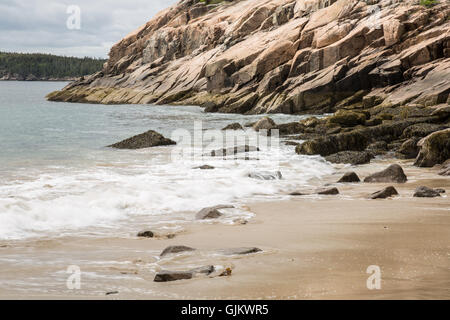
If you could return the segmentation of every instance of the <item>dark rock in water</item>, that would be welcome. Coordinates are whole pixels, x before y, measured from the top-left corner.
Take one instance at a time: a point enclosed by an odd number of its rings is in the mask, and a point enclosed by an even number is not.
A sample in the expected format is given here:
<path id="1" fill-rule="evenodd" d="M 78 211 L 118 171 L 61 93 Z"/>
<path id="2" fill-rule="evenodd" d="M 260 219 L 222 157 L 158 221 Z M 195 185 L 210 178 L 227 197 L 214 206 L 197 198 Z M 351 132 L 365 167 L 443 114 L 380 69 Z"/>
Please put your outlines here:
<path id="1" fill-rule="evenodd" d="M 433 190 L 435 190 L 435 191 L 441 194 L 446 193 L 446 191 L 444 189 L 438 188 Z"/>
<path id="2" fill-rule="evenodd" d="M 201 210 L 196 214 L 196 219 L 202 220 L 205 219 L 214 219 L 219 217 L 223 214 L 218 210 L 223 209 L 230 208 L 234 208 L 234 206 L 226 205 L 217 205 L 219 206 L 208 207 Z"/>
<path id="3" fill-rule="evenodd" d="M 338 183 L 346 183 L 359 182 L 361 181 L 357 174 L 354 172 L 346 172 L 341 179 L 339 179 Z"/>
<path id="4" fill-rule="evenodd" d="M 389 182 L 404 183 L 408 180 L 401 166 L 397 164 L 392 164 L 386 169 L 382 171 L 373 174 L 369 176 L 364 179 L 364 182 L 375 182 L 373 183 L 382 182 Z"/>
<path id="5" fill-rule="evenodd" d="M 225 156 L 234 155 L 239 153 L 250 152 L 260 151 L 261 150 L 257 147 L 245 145 L 246 146 L 241 146 L 229 148 L 225 148 L 211 151 L 210 156 L 214 157 L 217 156 Z"/>
<path id="6" fill-rule="evenodd" d="M 173 145 L 177 143 L 166 138 L 160 134 L 152 130 L 146 132 L 132 137 L 117 143 L 111 145 L 107 147 L 110 147 L 120 149 L 138 149 L 159 146 Z"/>
<path id="7" fill-rule="evenodd" d="M 166 248 L 161 252 L 160 256 L 164 256 L 168 254 L 169 254 L 192 251 L 197 250 L 194 248 L 188 247 L 186 246 L 179 245 L 175 246 L 170 246 Z"/>
<path id="8" fill-rule="evenodd" d="M 208 165 L 201 165 L 203 166 L 199 166 L 192 168 L 194 169 L 209 170 L 215 169 L 215 167 Z"/>
<path id="9" fill-rule="evenodd" d="M 243 247 L 241 248 L 237 248 L 223 249 L 219 251 L 221 254 L 228 255 L 242 255 L 255 253 L 263 251 L 262 250 L 256 247 Z"/>
<path id="10" fill-rule="evenodd" d="M 208 265 L 210 266 L 205 266 L 197 268 L 192 269 L 187 271 L 173 271 L 165 270 L 157 273 L 154 279 L 154 282 L 165 282 L 181 280 L 187 279 L 191 279 L 195 276 L 199 274 L 209 275 L 215 271 L 215 269 L 213 265 Z"/>
<path id="11" fill-rule="evenodd" d="M 293 192 L 292 192 L 288 195 L 295 196 L 304 196 L 309 194 L 304 192 L 299 191 L 295 191 Z"/>
<path id="12" fill-rule="evenodd" d="M 440 193 L 436 190 L 429 188 L 425 186 L 420 186 L 415 189 L 414 197 L 425 197 L 429 198 L 436 197 L 440 197 Z"/>
<path id="13" fill-rule="evenodd" d="M 449 129 L 438 131 L 431 134 L 419 141 L 418 146 L 420 147 L 420 151 L 415 161 L 415 165 L 421 167 L 431 167 L 437 164 L 441 164 L 450 158 L 450 127 Z"/>
<path id="14" fill-rule="evenodd" d="M 414 137 L 407 140 L 402 144 L 398 150 L 398 154 L 399 153 L 403 155 L 405 159 L 412 159 L 416 158 L 419 152 L 419 148 L 417 145 L 419 139 L 415 137 Z"/>
<path id="15" fill-rule="evenodd" d="M 165 282 L 181 280 L 188 279 L 192 279 L 194 275 L 192 272 L 188 271 L 173 271 L 163 270 L 165 271 L 158 272 L 154 278 L 154 282 Z"/>
<path id="16" fill-rule="evenodd" d="M 109 291 L 111 292 L 106 292 L 105 295 L 108 295 L 119 294 L 119 291 Z"/>
<path id="17" fill-rule="evenodd" d="M 153 232 L 149 230 L 144 230 L 146 231 L 140 231 L 137 235 L 137 237 L 141 237 L 152 238 L 154 237 L 154 233 Z"/>
<path id="18" fill-rule="evenodd" d="M 326 160 L 332 163 L 349 163 L 353 165 L 357 165 L 369 163 L 373 156 L 370 152 L 364 152 L 366 151 L 361 152 L 355 151 L 342 151 L 325 157 Z"/>
<path id="19" fill-rule="evenodd" d="M 259 120 L 252 126 L 255 131 L 264 130 L 270 130 L 275 128 L 276 127 L 276 123 L 270 118 L 269 117 L 265 117 Z"/>
<path id="20" fill-rule="evenodd" d="M 243 128 L 241 124 L 239 123 L 234 123 L 230 124 L 223 128 L 222 130 L 243 130 Z"/>
<path id="21" fill-rule="evenodd" d="M 282 179 L 282 175 L 280 171 L 275 172 L 277 173 L 264 172 L 258 173 L 252 173 L 248 174 L 249 179 L 250 178 L 262 180 L 277 180 Z"/>
<path id="22" fill-rule="evenodd" d="M 382 190 L 376 192 L 370 195 L 370 198 L 373 199 L 383 199 L 391 197 L 398 194 L 397 190 L 392 186 L 390 186 Z"/>
<path id="23" fill-rule="evenodd" d="M 323 188 L 316 191 L 317 194 L 322 195 L 335 195 L 339 194 L 339 190 L 337 188 L 333 187 L 334 188 Z"/>

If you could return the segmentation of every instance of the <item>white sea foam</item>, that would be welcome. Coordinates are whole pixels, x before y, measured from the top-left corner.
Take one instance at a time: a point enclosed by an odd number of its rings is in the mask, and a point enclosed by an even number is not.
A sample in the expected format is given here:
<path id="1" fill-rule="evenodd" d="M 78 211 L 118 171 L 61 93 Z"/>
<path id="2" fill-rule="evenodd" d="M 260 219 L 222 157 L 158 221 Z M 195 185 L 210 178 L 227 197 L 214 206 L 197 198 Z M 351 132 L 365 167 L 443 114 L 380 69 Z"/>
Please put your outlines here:
<path id="1" fill-rule="evenodd" d="M 220 204 L 241 204 L 256 197 L 276 197 L 296 187 L 305 185 L 310 181 L 332 172 L 333 168 L 318 157 L 309 157 L 296 155 L 291 147 L 281 146 L 277 152 L 262 149 L 261 152 L 250 153 L 250 157 L 258 158 L 258 160 L 225 160 L 208 157 L 203 159 L 179 159 L 171 162 L 168 156 L 172 148 L 157 148 L 138 151 L 125 151 L 132 154 L 146 154 L 146 157 L 129 165 L 112 161 L 109 166 L 97 166 L 74 171 L 69 168 L 53 169 L 50 173 L 43 171 L 32 181 L 17 181 L 0 187 L 0 239 L 17 239 L 35 236 L 64 234 L 89 227 L 96 227 L 106 229 L 115 228 L 131 222 L 134 217 L 145 217 L 146 225 L 154 225 L 174 221 L 188 221 L 193 219 L 195 212 L 205 207 Z M 249 178 L 249 172 L 272 171 L 282 171 L 283 179 L 266 181 Z M 215 166 L 215 170 L 200 170 L 191 168 L 206 163 Z M 274 162 L 280 165 L 274 168 Z M 236 217 L 240 217 L 237 209 Z"/>

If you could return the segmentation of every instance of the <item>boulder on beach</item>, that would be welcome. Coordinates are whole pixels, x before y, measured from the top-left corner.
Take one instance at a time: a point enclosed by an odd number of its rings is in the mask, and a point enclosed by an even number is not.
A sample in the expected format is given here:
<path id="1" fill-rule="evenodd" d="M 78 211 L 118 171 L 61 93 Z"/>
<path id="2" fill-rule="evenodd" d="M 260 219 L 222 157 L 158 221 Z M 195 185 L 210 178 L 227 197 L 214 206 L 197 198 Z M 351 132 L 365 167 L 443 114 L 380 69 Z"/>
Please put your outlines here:
<path id="1" fill-rule="evenodd" d="M 338 181 L 338 183 L 348 183 L 359 182 L 361 181 L 357 174 L 354 172 L 346 172 Z"/>
<path id="2" fill-rule="evenodd" d="M 154 236 L 154 232 L 153 232 L 149 230 L 146 230 L 138 232 L 137 237 L 153 238 Z"/>
<path id="3" fill-rule="evenodd" d="M 191 279 L 194 275 L 192 272 L 188 271 L 171 271 L 165 270 L 157 273 L 154 279 L 154 282 L 165 282 L 181 280 L 187 279 Z"/>
<path id="4" fill-rule="evenodd" d="M 233 123 L 231 124 L 230 124 L 223 128 L 222 130 L 244 130 L 244 129 L 240 123 Z"/>
<path id="5" fill-rule="evenodd" d="M 413 196 L 416 197 L 427 197 L 425 198 L 439 197 L 441 196 L 439 190 L 432 189 L 428 187 L 424 186 L 420 186 L 416 188 Z"/>
<path id="6" fill-rule="evenodd" d="M 420 151 L 415 161 L 415 165 L 421 167 L 431 167 L 437 164 L 441 164 L 450 158 L 450 128 L 444 130 L 438 131 L 431 134 L 422 139 L 418 143 L 419 148 L 420 146 Z"/>
<path id="7" fill-rule="evenodd" d="M 319 195 L 335 195 L 339 194 L 339 190 L 335 187 L 331 187 L 333 188 L 323 188 L 316 190 L 316 193 Z"/>
<path id="8" fill-rule="evenodd" d="M 396 189 L 392 186 L 389 186 L 379 191 L 372 193 L 370 196 L 371 199 L 385 199 L 393 196 L 398 195 L 398 193 Z"/>
<path id="9" fill-rule="evenodd" d="M 222 214 L 219 210 L 221 209 L 234 208 L 234 206 L 228 205 L 218 205 L 216 206 L 204 208 L 197 213 L 196 215 L 196 219 L 200 220 L 209 219 L 214 219 L 219 217 L 223 215 Z"/>
<path id="10" fill-rule="evenodd" d="M 160 256 L 164 256 L 170 254 L 178 253 L 183 252 L 187 252 L 196 250 L 197 249 L 181 245 L 178 245 L 174 246 L 170 246 L 166 248 L 161 252 Z"/>
<path id="11" fill-rule="evenodd" d="M 249 173 L 248 176 L 250 178 L 261 180 L 278 180 L 282 179 L 282 173 L 279 171 L 278 171 L 274 173 L 268 172 L 259 172 Z"/>
<path id="12" fill-rule="evenodd" d="M 203 274 L 208 275 L 214 272 L 215 270 L 214 266 L 212 265 L 207 265 L 209 266 L 205 266 L 185 271 L 174 271 L 164 270 L 159 272 L 155 275 L 154 282 L 165 282 L 181 280 L 190 279 L 199 274 Z"/>
<path id="13" fill-rule="evenodd" d="M 364 179 L 364 182 L 378 183 L 391 182 L 400 183 L 404 183 L 408 180 L 401 166 L 397 164 L 392 164 L 386 169 L 379 172 L 373 174 L 369 176 Z"/>
<path id="14" fill-rule="evenodd" d="M 369 163 L 373 156 L 370 152 L 362 151 L 363 152 L 355 151 L 342 151 L 325 157 L 326 160 L 332 163 L 348 163 L 354 165 L 359 165 Z"/>
<path id="15" fill-rule="evenodd" d="M 150 130 L 146 132 L 132 137 L 117 143 L 107 146 L 112 148 L 121 149 L 138 149 L 161 146 L 173 145 L 177 143 L 167 138 L 155 131 Z"/>
<path id="16" fill-rule="evenodd" d="M 220 253 L 224 255 L 243 255 L 255 253 L 263 251 L 259 248 L 255 247 L 242 247 L 240 248 L 231 248 L 219 250 Z"/>

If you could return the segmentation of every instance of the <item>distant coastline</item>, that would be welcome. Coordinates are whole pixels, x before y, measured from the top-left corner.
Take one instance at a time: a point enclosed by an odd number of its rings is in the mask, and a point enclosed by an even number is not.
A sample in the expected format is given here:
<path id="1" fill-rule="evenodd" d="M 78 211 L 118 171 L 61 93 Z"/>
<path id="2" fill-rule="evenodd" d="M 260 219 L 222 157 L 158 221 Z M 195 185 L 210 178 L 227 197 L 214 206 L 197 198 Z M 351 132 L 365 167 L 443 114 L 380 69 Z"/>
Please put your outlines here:
<path id="1" fill-rule="evenodd" d="M 70 81 L 81 80 L 84 76 L 95 73 L 101 70 L 106 60 L 87 57 L 83 58 L 60 56 L 37 53 L 20 53 L 0 52 L 0 81 Z"/>
<path id="2" fill-rule="evenodd" d="M 57 81 L 55 82 L 62 81 L 75 81 L 80 79 L 80 77 L 74 77 L 54 78 L 46 78 L 48 77 L 40 78 L 36 77 L 33 75 L 25 76 L 27 77 L 16 75 L 9 75 L 9 74 L 0 78 L 0 81 Z"/>

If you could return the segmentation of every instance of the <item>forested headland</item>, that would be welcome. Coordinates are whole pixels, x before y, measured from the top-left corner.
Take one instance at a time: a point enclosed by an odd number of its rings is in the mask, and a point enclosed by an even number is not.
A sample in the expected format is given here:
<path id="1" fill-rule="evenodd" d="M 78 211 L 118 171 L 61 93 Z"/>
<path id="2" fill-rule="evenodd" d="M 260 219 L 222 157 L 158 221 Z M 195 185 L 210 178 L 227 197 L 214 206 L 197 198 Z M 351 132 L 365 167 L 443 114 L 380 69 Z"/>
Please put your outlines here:
<path id="1" fill-rule="evenodd" d="M 70 80 L 94 73 L 101 70 L 106 60 L 86 57 L 82 58 L 70 57 L 36 53 L 14 53 L 0 52 L 0 80 Z"/>

